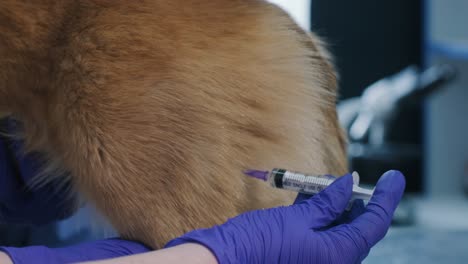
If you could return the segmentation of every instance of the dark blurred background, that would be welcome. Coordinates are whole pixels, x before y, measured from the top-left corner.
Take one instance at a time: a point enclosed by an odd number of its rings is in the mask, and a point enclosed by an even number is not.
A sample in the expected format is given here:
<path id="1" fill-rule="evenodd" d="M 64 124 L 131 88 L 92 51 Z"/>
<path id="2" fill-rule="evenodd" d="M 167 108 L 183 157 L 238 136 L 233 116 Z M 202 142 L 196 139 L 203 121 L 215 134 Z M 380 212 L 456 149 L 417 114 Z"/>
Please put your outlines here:
<path id="1" fill-rule="evenodd" d="M 423 66 L 423 0 L 407 1 L 403 0 L 383 1 L 363 0 L 358 2 L 350 1 L 326 0 L 328 1 L 311 1 L 311 29 L 326 40 L 333 55 L 340 77 L 340 101 L 360 96 L 366 87 L 379 80 L 397 72 L 410 65 Z M 423 156 L 411 155 L 407 161 L 402 157 L 391 157 L 391 162 L 383 157 L 378 161 L 380 166 L 376 165 L 376 152 L 371 150 L 365 157 L 350 157 L 353 168 L 359 172 L 365 181 L 374 182 L 378 176 L 390 167 L 404 171 L 408 176 L 408 186 L 407 191 L 420 192 L 423 188 Z M 416 152 L 423 148 L 423 139 L 422 104 L 420 103 L 407 109 L 397 117 L 398 121 L 396 127 L 392 129 L 391 140 L 402 144 L 414 146 Z M 400 163 L 394 160 L 400 158 Z"/>
<path id="2" fill-rule="evenodd" d="M 423 1 L 419 0 L 407 1 L 403 0 L 383 1 L 362 0 L 358 2 L 352 1 L 326 0 L 328 1 L 312 1 L 311 8 L 311 27 L 314 32 L 326 39 L 334 57 L 340 73 L 340 95 L 341 100 L 361 95 L 365 87 L 378 80 L 398 71 L 407 66 L 413 64 L 422 65 L 423 47 L 423 37 L 422 16 Z"/>

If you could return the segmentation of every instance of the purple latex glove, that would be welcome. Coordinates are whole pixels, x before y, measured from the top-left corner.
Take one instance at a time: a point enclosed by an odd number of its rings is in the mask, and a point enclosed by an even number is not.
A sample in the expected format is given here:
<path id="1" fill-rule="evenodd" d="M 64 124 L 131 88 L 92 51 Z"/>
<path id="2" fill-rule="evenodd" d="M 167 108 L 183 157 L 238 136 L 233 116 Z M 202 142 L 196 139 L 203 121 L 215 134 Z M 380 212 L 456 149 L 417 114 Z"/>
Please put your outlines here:
<path id="1" fill-rule="evenodd" d="M 365 212 L 358 216 L 354 216 L 349 223 L 338 225 L 333 225 L 342 215 L 351 197 L 353 180 L 350 175 L 342 177 L 320 193 L 311 198 L 290 206 L 249 212 L 238 216 L 221 225 L 208 229 L 195 230 L 168 243 L 165 247 L 170 247 L 190 242 L 202 244 L 211 250 L 217 258 L 220 264 L 235 263 L 354 263 L 361 262 L 368 254 L 371 248 L 384 237 L 391 223 L 393 214 L 404 192 L 405 182 L 403 175 L 396 171 L 389 171 L 383 175 L 377 184 L 373 197 L 367 206 Z"/>
<path id="2" fill-rule="evenodd" d="M 66 194 L 69 184 L 62 184 L 52 181 L 40 188 L 34 189 L 28 187 L 28 182 L 36 176 L 40 169 L 41 165 L 41 161 L 40 156 L 36 153 L 30 154 L 26 156 L 21 155 L 22 142 L 0 137 L 0 222 L 4 223 L 23 224 L 46 224 L 55 220 L 63 219 L 71 215 L 74 211 L 72 210 L 74 201 Z M 17 128 L 17 123 L 10 119 L 3 119 L 0 125 L 3 130 L 8 133 L 14 133 Z"/>
<path id="3" fill-rule="evenodd" d="M 141 253 L 148 252 L 150 249 L 136 242 L 114 238 L 110 239 L 90 242 L 62 248 L 50 248 L 42 246 L 32 246 L 23 248 L 5 247 L 0 247 L 0 250 L 8 254 L 12 260 L 14 264 L 27 264 L 31 263 L 40 264 L 55 264 L 72 263 L 97 260 L 102 260 Z"/>

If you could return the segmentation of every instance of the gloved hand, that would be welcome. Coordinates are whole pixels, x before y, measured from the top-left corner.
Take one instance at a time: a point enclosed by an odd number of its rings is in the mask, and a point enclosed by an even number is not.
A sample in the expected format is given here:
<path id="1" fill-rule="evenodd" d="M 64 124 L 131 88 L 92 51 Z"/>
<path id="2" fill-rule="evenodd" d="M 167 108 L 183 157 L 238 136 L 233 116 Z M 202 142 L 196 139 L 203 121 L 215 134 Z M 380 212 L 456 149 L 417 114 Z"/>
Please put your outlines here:
<path id="1" fill-rule="evenodd" d="M 216 256 L 220 264 L 229 263 L 353 263 L 361 261 L 366 256 L 373 245 L 383 238 L 390 224 L 393 213 L 402 195 L 405 184 L 403 176 L 398 172 L 388 172 L 379 180 L 374 195 L 365 212 L 362 201 L 356 201 L 351 211 L 342 213 L 351 196 L 352 180 L 351 176 L 342 177 L 322 192 L 310 199 L 300 194 L 295 205 L 284 207 L 249 212 L 238 216 L 221 225 L 208 229 L 195 230 L 168 243 L 165 248 L 189 242 L 199 243 L 210 249 Z M 12 258 L 15 264 L 30 263 L 45 263 L 54 264 L 106 259 L 146 252 L 149 249 L 137 243 L 118 239 L 108 239 L 57 249 L 42 247 L 10 248 L 6 247 L 0 248 Z"/>
<path id="2" fill-rule="evenodd" d="M 61 184 L 56 181 L 52 181 L 39 188 L 32 188 L 28 185 L 41 169 L 41 158 L 37 153 L 22 156 L 22 142 L 5 137 L 0 136 L 0 222 L 4 223 L 23 224 L 45 224 L 55 220 L 63 219 L 69 216 L 73 213 L 73 199 L 69 198 L 66 192 L 69 185 L 65 184 Z M 5 119 L 1 121 L 0 126 L 5 134 L 14 134 L 16 130 L 16 123 L 10 119 Z"/>
<path id="3" fill-rule="evenodd" d="M 291 206 L 250 212 L 238 216 L 221 225 L 208 229 L 195 230 L 168 243 L 166 247 L 170 247 L 189 242 L 202 244 L 211 250 L 217 258 L 220 264 L 235 263 L 357 263 L 362 261 L 368 254 L 371 248 L 384 237 L 390 225 L 394 211 L 402 197 L 405 186 L 404 176 L 399 172 L 391 171 L 383 175 L 377 184 L 374 194 L 364 213 L 354 218 L 351 222 L 339 225 L 334 225 L 334 221 L 340 218 L 351 197 L 353 180 L 350 174 L 340 178 L 322 192 L 309 199 Z"/>

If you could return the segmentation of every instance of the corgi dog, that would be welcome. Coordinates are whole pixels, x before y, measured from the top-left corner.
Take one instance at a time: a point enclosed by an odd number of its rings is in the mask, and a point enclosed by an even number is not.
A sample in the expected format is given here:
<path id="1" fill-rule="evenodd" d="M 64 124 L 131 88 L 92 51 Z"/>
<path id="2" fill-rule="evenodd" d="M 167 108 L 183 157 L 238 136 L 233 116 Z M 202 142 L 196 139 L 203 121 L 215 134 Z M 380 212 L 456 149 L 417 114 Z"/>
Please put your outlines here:
<path id="1" fill-rule="evenodd" d="M 194 229 L 211 227 L 246 211 L 292 204 L 296 193 L 273 189 L 263 182 L 246 177 L 242 172 L 246 169 L 268 169 L 280 167 L 313 173 L 345 174 L 347 170 L 346 139 L 339 125 L 335 104 L 337 93 L 337 78 L 332 61 L 321 40 L 312 33 L 305 32 L 279 7 L 262 0 L 144 0 L 138 1 L 116 0 L 45 0 L 29 1 L 3 0 L 0 6 L 0 111 L 22 125 L 18 134 L 25 142 L 25 152 L 41 152 L 46 162 L 40 181 L 46 181 L 52 177 L 60 177 L 71 182 L 76 192 L 85 197 L 107 219 L 123 238 L 139 241 L 153 248 L 159 248 L 172 239 Z"/>

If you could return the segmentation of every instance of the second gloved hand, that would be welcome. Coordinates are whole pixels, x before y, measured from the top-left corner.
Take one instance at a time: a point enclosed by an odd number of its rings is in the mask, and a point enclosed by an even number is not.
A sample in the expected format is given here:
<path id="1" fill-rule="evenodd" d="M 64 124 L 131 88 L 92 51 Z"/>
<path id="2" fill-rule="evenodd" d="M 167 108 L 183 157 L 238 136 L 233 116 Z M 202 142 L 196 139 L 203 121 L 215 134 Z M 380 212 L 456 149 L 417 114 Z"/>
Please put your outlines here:
<path id="1" fill-rule="evenodd" d="M 70 182 L 64 180 L 56 175 L 50 175 L 52 180 L 40 185 L 33 187 L 31 183 L 36 181 L 38 173 L 41 172 L 44 162 L 42 155 L 38 153 L 29 153 L 24 156 L 23 149 L 24 145 L 22 140 L 8 137 L 3 137 L 3 133 L 13 135 L 17 133 L 19 124 L 11 119 L 2 119 L 0 122 L 0 222 L 4 223 L 32 225 L 40 225 L 47 224 L 53 221 L 65 219 L 73 214 L 76 211 L 77 199 L 67 194 L 71 188 Z"/>
<path id="2" fill-rule="evenodd" d="M 350 175 L 340 178 L 322 192 L 315 196 L 291 206 L 271 209 L 254 211 L 240 215 L 217 227 L 193 231 L 168 243 L 166 247 L 170 247 L 191 242 L 199 243 L 210 249 L 216 256 L 220 264 L 235 263 L 354 263 L 361 262 L 368 254 L 370 249 L 384 237 L 390 225 L 394 211 L 402 197 L 405 186 L 404 176 L 398 171 L 390 171 L 383 175 L 377 185 L 371 200 L 362 214 L 358 216 L 353 216 L 349 223 L 336 225 L 336 220 L 340 219 L 351 197 L 353 181 Z"/>

